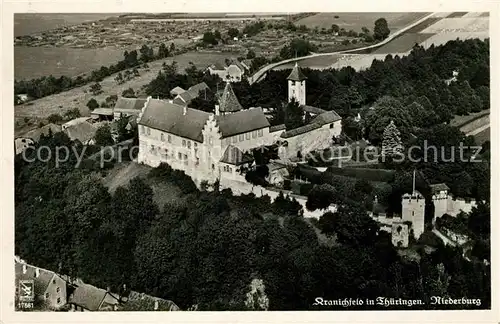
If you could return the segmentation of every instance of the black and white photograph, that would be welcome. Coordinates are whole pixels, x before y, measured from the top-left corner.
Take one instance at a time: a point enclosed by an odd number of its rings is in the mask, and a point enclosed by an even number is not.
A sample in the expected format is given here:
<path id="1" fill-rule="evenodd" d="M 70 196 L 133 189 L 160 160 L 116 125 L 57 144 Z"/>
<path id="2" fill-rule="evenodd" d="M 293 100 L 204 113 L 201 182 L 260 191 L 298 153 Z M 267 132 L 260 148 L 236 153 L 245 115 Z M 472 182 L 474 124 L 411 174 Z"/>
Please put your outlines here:
<path id="1" fill-rule="evenodd" d="M 496 92 L 490 92 L 490 29 L 498 15 L 486 6 L 484 11 L 363 11 L 336 11 L 333 3 L 328 11 L 256 12 L 173 11 L 164 4 L 163 11 L 107 12 L 51 12 L 14 12 L 12 35 L 13 58 L 8 93 L 13 93 L 12 118 L 1 118 L 13 128 L 13 146 L 5 145 L 12 184 L 12 214 L 13 247 L 6 258 L 14 276 L 5 283 L 13 293 L 5 296 L 14 312 L 114 312 L 301 311 L 484 311 L 493 309 L 492 283 L 491 164 L 490 107 Z"/>

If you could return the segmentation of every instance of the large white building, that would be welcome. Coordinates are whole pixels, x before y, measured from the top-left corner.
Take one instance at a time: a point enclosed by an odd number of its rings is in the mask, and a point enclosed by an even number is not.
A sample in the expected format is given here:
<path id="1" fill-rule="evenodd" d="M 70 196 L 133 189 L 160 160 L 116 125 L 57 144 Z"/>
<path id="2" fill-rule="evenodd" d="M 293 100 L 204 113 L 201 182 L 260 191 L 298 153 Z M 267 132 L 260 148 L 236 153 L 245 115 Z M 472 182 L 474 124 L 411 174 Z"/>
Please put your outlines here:
<path id="1" fill-rule="evenodd" d="M 331 146 L 333 136 L 339 136 L 341 132 L 341 118 L 333 111 L 326 111 L 313 107 L 317 115 L 305 126 L 286 131 L 283 125 L 271 126 L 262 108 L 245 109 L 241 106 L 228 81 L 214 113 L 209 113 L 172 102 L 156 99 L 148 98 L 138 118 L 139 136 L 139 147 L 138 162 L 155 167 L 164 161 L 175 169 L 183 170 L 195 180 L 213 182 L 222 177 L 241 180 L 243 176 L 239 171 L 241 167 L 253 163 L 253 157 L 249 150 L 256 148 L 277 143 L 283 145 L 283 150 L 288 157 L 292 157 Z M 303 77 L 299 67 L 295 66 L 289 78 L 289 89 L 298 87 L 295 79 Z M 305 79 L 299 81 L 304 90 L 295 93 L 305 104 Z"/>

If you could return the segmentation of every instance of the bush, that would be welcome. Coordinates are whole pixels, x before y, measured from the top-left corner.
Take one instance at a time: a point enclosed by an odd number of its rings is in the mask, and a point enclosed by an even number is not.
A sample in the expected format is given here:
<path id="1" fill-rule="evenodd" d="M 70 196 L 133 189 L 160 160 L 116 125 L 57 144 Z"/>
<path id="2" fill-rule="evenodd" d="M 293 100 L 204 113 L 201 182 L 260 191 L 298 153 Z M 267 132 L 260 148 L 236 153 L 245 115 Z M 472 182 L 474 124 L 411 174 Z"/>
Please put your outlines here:
<path id="1" fill-rule="evenodd" d="M 59 114 L 51 114 L 48 118 L 49 123 L 58 123 L 62 121 L 63 121 L 63 117 Z"/>
<path id="2" fill-rule="evenodd" d="M 344 168 L 328 167 L 326 173 L 345 176 L 360 179 L 364 179 L 369 181 L 384 182 L 389 182 L 393 180 L 395 171 L 394 170 L 380 169 L 358 168 Z"/>

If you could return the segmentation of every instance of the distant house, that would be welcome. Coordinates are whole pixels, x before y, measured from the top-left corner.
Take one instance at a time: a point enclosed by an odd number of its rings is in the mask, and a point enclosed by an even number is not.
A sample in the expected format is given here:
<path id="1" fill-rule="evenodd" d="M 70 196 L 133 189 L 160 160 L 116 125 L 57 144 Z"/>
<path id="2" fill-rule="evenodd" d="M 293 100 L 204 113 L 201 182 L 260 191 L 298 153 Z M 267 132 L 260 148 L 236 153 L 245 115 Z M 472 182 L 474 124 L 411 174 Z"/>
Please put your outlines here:
<path id="1" fill-rule="evenodd" d="M 84 145 L 91 145 L 95 143 L 94 139 L 97 129 L 96 125 L 86 121 L 83 122 L 67 126 L 63 130 L 72 141 L 78 141 Z"/>
<path id="2" fill-rule="evenodd" d="M 178 86 L 174 88 L 170 91 L 170 94 L 174 97 L 186 91 L 182 88 Z"/>
<path id="3" fill-rule="evenodd" d="M 276 161 L 273 161 L 268 164 L 269 171 L 269 175 L 266 177 L 266 181 L 267 181 L 272 185 L 279 187 L 283 187 L 284 181 L 289 175 L 288 169 L 287 168 L 285 164 L 280 163 Z"/>
<path id="4" fill-rule="evenodd" d="M 217 63 L 212 65 L 208 67 L 208 72 L 212 75 L 218 75 L 222 80 L 232 82 L 240 82 L 243 76 L 250 67 L 244 63 L 238 61 L 234 61 L 228 66 L 223 66 Z"/>
<path id="5" fill-rule="evenodd" d="M 16 155 L 21 153 L 28 147 L 34 144 L 39 141 L 42 135 L 47 136 L 51 133 L 53 134 L 61 131 L 61 126 L 56 124 L 51 123 L 39 128 L 30 131 L 22 135 L 15 139 L 15 153 Z"/>
<path id="6" fill-rule="evenodd" d="M 65 281 L 58 275 L 51 271 L 29 265 L 25 263 L 15 260 L 15 267 L 16 299 L 24 292 L 21 290 L 25 289 L 25 285 L 33 282 L 35 304 L 39 302 L 43 309 L 58 309 L 66 305 L 67 299 L 67 286 Z"/>
<path id="7" fill-rule="evenodd" d="M 106 290 L 95 287 L 91 285 L 82 282 L 75 284 L 74 289 L 68 299 L 68 303 L 72 311 L 112 311 L 117 310 L 119 302 L 119 298 Z"/>
<path id="8" fill-rule="evenodd" d="M 138 98 L 128 98 L 120 97 L 117 101 L 113 109 L 114 119 L 118 119 L 122 117 L 133 116 L 138 116 L 144 106 L 146 99 Z"/>
<path id="9" fill-rule="evenodd" d="M 91 120 L 91 118 L 87 117 L 78 117 L 80 118 L 76 118 L 67 122 L 62 125 L 62 129 L 63 131 L 67 129 L 68 127 L 77 125 L 83 123 L 89 123 Z"/>
<path id="10" fill-rule="evenodd" d="M 127 298 L 127 302 L 119 306 L 118 309 L 120 311 L 179 311 L 180 309 L 173 301 L 167 300 L 147 295 L 143 293 L 139 293 L 134 291 L 131 291 Z"/>
<path id="11" fill-rule="evenodd" d="M 199 97 L 201 93 L 205 95 L 206 91 L 211 91 L 205 82 L 202 82 L 192 86 L 185 91 L 180 93 L 173 99 L 172 103 L 176 104 L 177 105 L 186 106 L 190 104 L 192 100 Z M 176 87 L 180 89 L 182 88 Z"/>
<path id="12" fill-rule="evenodd" d="M 27 102 L 29 100 L 29 96 L 26 94 L 18 94 L 17 96 L 16 94 L 17 104 L 21 104 Z"/>
<path id="13" fill-rule="evenodd" d="M 96 108 L 91 112 L 91 116 L 94 121 L 108 121 L 112 120 L 114 116 L 113 112 L 113 108 Z"/>

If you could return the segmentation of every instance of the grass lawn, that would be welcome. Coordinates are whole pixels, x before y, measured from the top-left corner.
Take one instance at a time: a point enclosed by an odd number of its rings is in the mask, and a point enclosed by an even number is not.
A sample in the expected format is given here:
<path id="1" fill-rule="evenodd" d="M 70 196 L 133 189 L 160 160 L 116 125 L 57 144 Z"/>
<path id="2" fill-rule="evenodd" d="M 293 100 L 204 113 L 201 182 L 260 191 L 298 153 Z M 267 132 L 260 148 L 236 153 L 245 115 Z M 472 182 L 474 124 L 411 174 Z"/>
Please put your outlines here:
<path id="1" fill-rule="evenodd" d="M 166 203 L 172 202 L 179 203 L 183 203 L 181 191 L 176 185 L 165 181 L 158 181 L 147 177 L 152 168 L 151 167 L 133 162 L 124 162 L 115 165 L 103 179 L 103 183 L 112 193 L 120 186 L 126 186 L 133 178 L 140 177 L 147 180 L 146 181 L 152 188 L 154 196 L 154 200 L 161 210 Z"/>
<path id="2" fill-rule="evenodd" d="M 99 95 L 95 96 L 90 93 L 83 92 L 88 91 L 90 84 L 63 92 L 35 100 L 23 105 L 16 106 L 14 115 L 18 118 L 29 117 L 27 118 L 43 119 L 54 113 L 63 115 L 67 110 L 78 108 L 83 116 L 89 116 L 90 112 L 86 106 L 87 102 L 93 97 L 100 103 L 107 97 L 114 94 L 120 96 L 123 91 L 131 87 L 136 92 L 143 86 L 149 83 L 152 79 L 156 77 L 161 68 L 163 61 L 169 64 L 173 61 L 178 62 L 178 71 L 183 72 L 185 68 L 189 66 L 189 62 L 193 62 L 199 69 L 203 69 L 216 62 L 223 64 L 226 58 L 233 58 L 238 55 L 234 53 L 207 53 L 189 52 L 184 54 L 169 58 L 148 63 L 149 69 L 139 68 L 140 76 L 119 85 L 114 80 L 115 75 L 106 78 L 100 83 L 102 87 L 103 93 Z"/>
<path id="3" fill-rule="evenodd" d="M 435 34 L 413 33 L 406 33 L 402 35 L 391 41 L 387 44 L 379 48 L 372 53 L 375 54 L 383 54 L 404 53 L 412 50 L 412 49 L 415 44 L 419 44 Z"/>
<path id="4" fill-rule="evenodd" d="M 294 24 L 299 25 L 305 25 L 311 28 L 317 27 L 320 28 L 331 28 L 332 24 L 336 24 L 341 28 L 348 30 L 353 30 L 357 32 L 361 31 L 362 27 L 366 27 L 371 30 L 373 30 L 375 20 L 382 17 L 386 19 L 391 32 L 393 32 L 402 28 L 424 16 L 429 13 L 417 12 L 410 13 L 394 12 L 389 13 L 377 12 L 373 13 L 363 12 L 358 13 L 350 12 L 342 12 L 338 13 L 321 13 L 301 19 Z M 335 16 L 339 16 L 339 18 L 335 18 Z"/>
<path id="5" fill-rule="evenodd" d="M 476 119 L 489 114 L 491 110 L 487 109 L 489 110 L 484 110 L 480 112 L 474 113 L 467 115 L 460 116 L 456 114 L 452 120 L 451 119 L 450 126 L 461 127 L 470 122 L 471 122 Z"/>
<path id="6" fill-rule="evenodd" d="M 491 135 L 489 126 L 488 128 L 479 133 L 475 135 L 474 136 L 475 140 L 477 144 L 482 144 L 487 141 L 490 141 L 490 137 Z"/>

